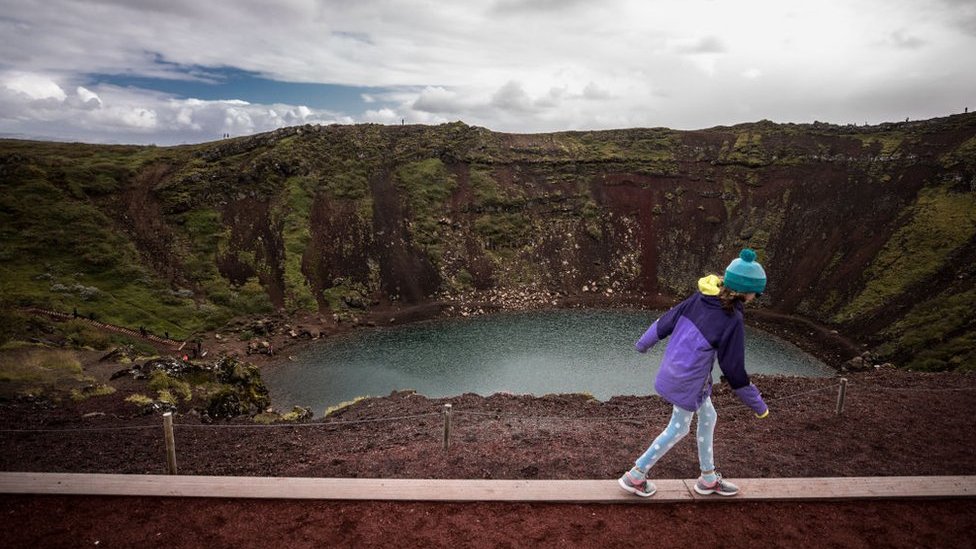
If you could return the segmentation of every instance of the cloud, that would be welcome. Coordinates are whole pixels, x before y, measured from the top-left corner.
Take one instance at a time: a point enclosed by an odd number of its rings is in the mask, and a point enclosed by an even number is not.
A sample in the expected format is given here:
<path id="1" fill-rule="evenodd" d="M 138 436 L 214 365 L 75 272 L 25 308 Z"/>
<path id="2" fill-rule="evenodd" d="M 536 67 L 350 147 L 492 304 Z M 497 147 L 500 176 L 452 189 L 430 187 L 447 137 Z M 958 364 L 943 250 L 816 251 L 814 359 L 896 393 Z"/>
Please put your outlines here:
<path id="1" fill-rule="evenodd" d="M 67 93 L 60 83 L 44 75 L 8 74 L 0 77 L 0 119 L 6 132 L 55 139 L 84 137 L 85 141 L 171 144 L 212 140 L 225 133 L 244 135 L 271 130 L 284 126 L 307 124 L 353 123 L 353 119 L 344 115 L 301 105 L 261 105 L 238 100 L 208 101 L 196 99 L 181 99 L 151 91 L 103 85 L 94 89 L 75 85 L 73 93 Z"/>
<path id="2" fill-rule="evenodd" d="M 468 107 L 463 101 L 457 92 L 438 86 L 435 87 L 427 86 L 423 90 L 410 107 L 414 110 L 431 113 L 443 113 L 458 112 L 464 110 Z"/>
<path id="3" fill-rule="evenodd" d="M 889 37 L 890 42 L 898 48 L 911 50 L 918 49 L 926 45 L 927 41 L 921 39 L 915 36 L 910 35 L 902 28 L 891 33 Z"/>
<path id="4" fill-rule="evenodd" d="M 76 86 L 75 95 L 72 99 L 75 107 L 76 106 L 83 109 L 93 109 L 100 108 L 103 104 L 99 96 L 90 90 L 82 86 Z"/>
<path id="5" fill-rule="evenodd" d="M 612 99 L 612 94 L 595 83 L 591 81 L 585 87 L 582 94 L 582 98 L 589 100 L 603 100 Z"/>
<path id="6" fill-rule="evenodd" d="M 11 92 L 21 94 L 31 101 L 53 100 L 57 102 L 64 101 L 67 95 L 57 82 L 49 76 L 41 74 L 15 72 L 0 76 L 0 85 Z"/>
<path id="7" fill-rule="evenodd" d="M 580 0 L 501 0 L 482 2 L 430 2 L 426 0 L 300 0 L 225 2 L 126 0 L 4 0 L 0 23 L 0 123 L 5 131 L 93 140 L 166 143 L 207 140 L 228 133 L 258 132 L 290 124 L 347 122 L 424 123 L 458 120 L 503 131 L 520 132 L 650 125 L 689 129 L 767 118 L 779 121 L 860 121 L 865 108 L 872 122 L 925 116 L 961 110 L 976 87 L 968 51 L 976 51 L 976 3 L 971 0 L 869 0 L 808 3 L 755 0 L 748 9 L 735 2 L 650 0 L 597 3 Z M 202 101 L 146 89 L 109 87 L 100 74 L 138 82 L 158 77 L 208 83 L 237 72 L 269 85 L 267 93 L 225 97 L 224 101 Z M 363 90 L 331 101 L 323 91 L 314 101 L 275 99 L 273 82 L 335 84 Z M 872 105 L 850 99 L 882 94 L 897 89 L 898 99 Z M 255 103 L 233 101 L 251 97 Z"/>
<path id="8" fill-rule="evenodd" d="M 533 12 L 550 13 L 572 9 L 575 7 L 589 4 L 589 0 L 500 0 L 494 4 L 491 10 L 492 13 L 514 15 L 523 14 Z"/>
<path id="9" fill-rule="evenodd" d="M 721 39 L 715 36 L 706 36 L 689 43 L 680 44 L 676 47 L 675 51 L 681 54 L 688 54 L 692 55 L 703 54 L 717 54 L 726 53 L 728 50 Z"/>
<path id="10" fill-rule="evenodd" d="M 508 112 L 524 114 L 533 112 L 537 110 L 532 101 L 521 84 L 515 81 L 509 81 L 498 89 L 492 96 L 490 103 L 492 107 Z"/>

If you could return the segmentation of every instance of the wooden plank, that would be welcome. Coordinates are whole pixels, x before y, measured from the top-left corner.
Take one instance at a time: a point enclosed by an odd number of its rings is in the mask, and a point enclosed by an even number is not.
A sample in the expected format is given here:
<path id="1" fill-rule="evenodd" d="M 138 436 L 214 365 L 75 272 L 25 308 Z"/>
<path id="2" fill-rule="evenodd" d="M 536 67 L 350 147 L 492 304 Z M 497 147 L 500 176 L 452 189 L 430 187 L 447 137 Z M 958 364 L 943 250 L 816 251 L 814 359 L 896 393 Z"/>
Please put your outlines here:
<path id="1" fill-rule="evenodd" d="M 735 500 L 777 501 L 869 499 L 902 499 L 948 497 L 976 497 L 976 476 L 935 476 L 889 477 L 870 477 L 781 478 L 757 479 L 733 479 L 734 483 L 741 489 Z M 703 496 L 693 491 L 695 480 L 685 480 L 685 484 L 696 501 L 710 501 L 727 500 L 733 498 L 714 495 Z"/>
<path id="2" fill-rule="evenodd" d="M 622 491 L 614 480 L 498 480 L 293 478 L 279 477 L 237 477 L 47 473 L 0 473 L 0 492 L 13 493 L 99 495 L 129 495 L 236 498 L 269 498 L 347 500 L 433 501 L 577 502 L 600 502 L 615 503 L 692 501 L 692 497 L 681 480 L 657 480 L 658 493 L 653 498 L 640 498 Z"/>
<path id="3" fill-rule="evenodd" d="M 0 493 L 99 495 L 346 500 L 546 502 L 609 503 L 665 503 L 703 501 L 775 501 L 901 498 L 976 497 L 976 476 L 797 478 L 753 479 L 734 479 L 742 491 L 736 497 L 702 496 L 693 491 L 694 480 L 654 480 L 659 492 L 650 498 L 642 498 L 623 492 L 614 480 L 476 480 L 454 479 L 362 479 L 263 477 L 242 477 L 1 472 L 0 477 Z"/>

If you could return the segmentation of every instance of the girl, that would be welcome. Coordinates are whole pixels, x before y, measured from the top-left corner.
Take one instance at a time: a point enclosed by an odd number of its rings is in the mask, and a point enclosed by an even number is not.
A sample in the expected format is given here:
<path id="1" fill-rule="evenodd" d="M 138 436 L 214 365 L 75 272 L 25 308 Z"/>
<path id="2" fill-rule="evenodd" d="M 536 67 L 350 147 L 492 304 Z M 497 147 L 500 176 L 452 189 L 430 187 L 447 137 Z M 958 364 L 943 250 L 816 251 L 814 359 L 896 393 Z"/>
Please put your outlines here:
<path id="1" fill-rule="evenodd" d="M 750 381 L 744 366 L 744 347 L 743 304 L 751 301 L 765 289 L 766 275 L 753 250 L 743 249 L 739 258 L 732 261 L 726 269 L 724 279 L 711 274 L 699 280 L 699 291 L 667 312 L 653 324 L 636 343 L 637 352 L 644 353 L 664 338 L 671 336 L 655 381 L 655 388 L 658 394 L 673 405 L 673 413 L 669 424 L 637 460 L 634 467 L 617 481 L 623 489 L 642 497 L 652 496 L 657 489 L 647 478 L 648 471 L 663 455 L 689 432 L 692 416 L 698 412 L 697 439 L 701 473 L 694 488 L 699 494 L 736 495 L 738 488 L 715 471 L 712 453 L 712 441 L 717 415 L 710 399 L 712 387 L 712 370 L 716 357 L 723 373 L 737 396 L 761 418 L 768 417 L 768 409 L 758 390 Z"/>

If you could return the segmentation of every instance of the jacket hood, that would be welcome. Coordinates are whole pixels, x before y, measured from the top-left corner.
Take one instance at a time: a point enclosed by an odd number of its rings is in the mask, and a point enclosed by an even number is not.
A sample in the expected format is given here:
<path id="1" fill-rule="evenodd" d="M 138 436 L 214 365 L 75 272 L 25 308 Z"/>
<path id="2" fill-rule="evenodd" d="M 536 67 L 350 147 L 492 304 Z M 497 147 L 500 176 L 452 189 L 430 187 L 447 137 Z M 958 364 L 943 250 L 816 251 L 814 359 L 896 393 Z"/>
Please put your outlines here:
<path id="1" fill-rule="evenodd" d="M 699 291 L 706 296 L 715 296 L 719 295 L 723 282 L 722 278 L 716 275 L 708 275 L 699 279 L 698 284 Z"/>

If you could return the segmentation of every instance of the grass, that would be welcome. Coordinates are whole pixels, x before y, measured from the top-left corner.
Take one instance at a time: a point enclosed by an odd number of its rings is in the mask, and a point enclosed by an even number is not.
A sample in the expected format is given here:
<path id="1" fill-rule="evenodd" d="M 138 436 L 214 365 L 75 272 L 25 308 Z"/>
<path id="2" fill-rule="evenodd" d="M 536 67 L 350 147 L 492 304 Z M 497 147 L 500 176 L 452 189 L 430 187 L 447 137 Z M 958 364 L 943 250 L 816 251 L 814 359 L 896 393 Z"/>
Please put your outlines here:
<path id="1" fill-rule="evenodd" d="M 877 309 L 894 297 L 903 294 L 907 289 L 940 271 L 950 254 L 968 243 L 976 232 L 976 196 L 970 193 L 956 193 L 944 186 L 925 188 L 921 190 L 915 203 L 904 215 L 906 221 L 892 236 L 867 270 L 865 276 L 865 289 L 835 316 L 834 321 L 841 322 L 862 317 Z"/>
<path id="2" fill-rule="evenodd" d="M 63 350 L 55 350 L 33 347 L 27 347 L 0 353 L 0 394 L 11 396 L 15 394 L 30 394 L 36 396 L 44 394 L 56 394 L 68 392 L 80 383 L 90 383 L 91 379 L 85 376 L 80 362 L 74 352 Z"/>
<path id="3" fill-rule="evenodd" d="M 98 384 L 96 385 L 90 385 L 80 389 L 76 388 L 72 389 L 70 395 L 72 400 L 76 402 L 87 400 L 89 398 L 107 396 L 115 393 L 116 389 L 110 385 L 104 384 Z"/>
<path id="4" fill-rule="evenodd" d="M 438 222 L 447 212 L 447 202 L 457 185 L 455 175 L 450 173 L 439 158 L 432 158 L 404 164 L 396 172 L 396 183 L 406 197 L 408 221 L 408 225 L 413 240 L 424 248 L 435 261 L 440 257 L 442 246 Z"/>
<path id="5" fill-rule="evenodd" d="M 185 401 L 191 400 L 193 395 L 191 385 L 186 381 L 175 378 L 162 371 L 156 371 L 152 373 L 148 385 L 149 389 L 156 391 L 161 394 L 165 391 L 168 395 L 178 397 Z M 175 404 L 176 400 L 172 401 L 164 400 L 161 395 L 158 399 Z"/>
<path id="6" fill-rule="evenodd" d="M 976 288 L 959 293 L 939 294 L 915 306 L 900 320 L 884 331 L 883 335 L 889 340 L 878 348 L 878 354 L 884 357 L 909 357 L 905 366 L 921 370 L 943 370 L 954 369 L 967 370 L 976 368 L 976 356 L 972 356 L 976 343 L 970 334 L 976 333 Z M 954 337 L 948 334 L 962 334 Z"/>
<path id="7" fill-rule="evenodd" d="M 309 283 L 302 270 L 303 257 L 311 237 L 309 218 L 317 182 L 307 177 L 292 177 L 286 181 L 283 202 L 274 213 L 272 222 L 281 224 L 284 253 L 285 306 L 288 311 L 293 312 L 302 310 L 311 311 L 317 310 L 317 303 L 312 293 Z"/>
<path id="8" fill-rule="evenodd" d="M 324 412 L 323 417 L 328 417 L 333 414 L 341 410 L 349 407 L 369 397 L 367 396 L 357 396 L 351 400 L 342 402 L 333 406 L 329 406 Z"/>

